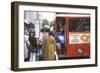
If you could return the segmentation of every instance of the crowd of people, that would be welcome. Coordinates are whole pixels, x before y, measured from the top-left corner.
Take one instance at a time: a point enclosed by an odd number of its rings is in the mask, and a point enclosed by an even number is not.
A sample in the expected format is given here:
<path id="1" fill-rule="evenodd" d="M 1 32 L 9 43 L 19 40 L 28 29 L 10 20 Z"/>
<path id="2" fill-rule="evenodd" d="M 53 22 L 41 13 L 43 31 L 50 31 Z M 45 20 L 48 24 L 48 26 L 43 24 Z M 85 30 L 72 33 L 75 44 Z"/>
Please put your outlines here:
<path id="1" fill-rule="evenodd" d="M 49 31 L 51 30 L 46 28 L 42 30 L 41 33 L 43 34 L 42 39 L 38 39 L 34 36 L 36 35 L 36 31 L 35 30 L 31 30 L 29 31 L 26 29 L 24 29 L 24 61 L 30 61 L 33 62 L 31 61 L 36 61 L 40 60 L 41 57 L 41 60 L 45 61 L 51 60 L 55 60 L 59 58 L 57 58 L 56 47 L 56 43 L 55 36 L 53 31 Z M 41 53 L 41 55 L 37 55 L 40 51 Z"/>

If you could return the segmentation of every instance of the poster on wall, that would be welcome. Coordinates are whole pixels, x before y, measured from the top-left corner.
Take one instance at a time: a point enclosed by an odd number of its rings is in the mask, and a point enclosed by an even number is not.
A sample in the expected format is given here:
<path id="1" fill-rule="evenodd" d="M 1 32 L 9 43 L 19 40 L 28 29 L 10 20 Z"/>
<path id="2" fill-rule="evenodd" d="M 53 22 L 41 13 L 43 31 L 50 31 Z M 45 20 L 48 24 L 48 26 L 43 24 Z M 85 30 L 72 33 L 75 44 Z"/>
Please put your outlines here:
<path id="1" fill-rule="evenodd" d="M 66 68 L 83 67 L 96 66 L 97 66 L 97 8 L 98 7 L 94 6 L 74 5 L 62 4 L 40 3 L 26 2 L 12 2 L 11 5 L 11 68 L 13 71 L 17 71 L 36 70 L 53 69 Z"/>

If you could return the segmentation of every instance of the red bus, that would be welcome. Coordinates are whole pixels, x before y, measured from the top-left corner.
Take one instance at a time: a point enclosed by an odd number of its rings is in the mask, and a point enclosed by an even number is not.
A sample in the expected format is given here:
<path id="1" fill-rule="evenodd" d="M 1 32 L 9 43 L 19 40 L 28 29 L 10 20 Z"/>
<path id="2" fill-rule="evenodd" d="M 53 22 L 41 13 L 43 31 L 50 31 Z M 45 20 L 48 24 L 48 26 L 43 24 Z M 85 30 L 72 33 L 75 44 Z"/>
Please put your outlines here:
<path id="1" fill-rule="evenodd" d="M 67 58 L 89 58 L 90 56 L 90 15 L 88 14 L 79 14 L 73 13 L 71 14 L 60 13 L 56 14 L 56 23 L 55 27 L 56 33 L 59 32 L 63 31 L 61 32 L 64 34 L 65 40 L 64 38 L 65 42 L 60 46 L 64 46 L 66 47 L 62 47 L 60 48 L 62 49 L 57 51 L 62 53 L 59 54 L 58 52 L 58 54 L 60 57 L 61 55 L 66 57 Z"/>

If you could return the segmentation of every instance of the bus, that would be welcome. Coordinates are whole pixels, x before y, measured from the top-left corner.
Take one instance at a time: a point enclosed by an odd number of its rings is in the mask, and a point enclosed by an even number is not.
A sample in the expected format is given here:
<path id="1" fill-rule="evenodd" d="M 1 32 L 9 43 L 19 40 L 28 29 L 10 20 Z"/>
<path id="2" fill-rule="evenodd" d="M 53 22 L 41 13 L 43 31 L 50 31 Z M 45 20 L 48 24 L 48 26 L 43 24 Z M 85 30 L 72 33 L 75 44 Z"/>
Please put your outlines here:
<path id="1" fill-rule="evenodd" d="M 80 13 L 56 13 L 56 25 L 54 26 L 55 28 L 55 32 L 60 34 L 62 34 L 60 35 L 58 35 L 63 42 L 64 43 L 58 42 L 59 43 L 61 47 L 60 46 L 60 51 L 58 48 L 58 56 L 62 58 L 63 57 L 67 59 L 70 58 L 89 58 L 90 56 L 90 14 Z M 62 37 L 61 39 L 61 35 L 62 35 Z"/>

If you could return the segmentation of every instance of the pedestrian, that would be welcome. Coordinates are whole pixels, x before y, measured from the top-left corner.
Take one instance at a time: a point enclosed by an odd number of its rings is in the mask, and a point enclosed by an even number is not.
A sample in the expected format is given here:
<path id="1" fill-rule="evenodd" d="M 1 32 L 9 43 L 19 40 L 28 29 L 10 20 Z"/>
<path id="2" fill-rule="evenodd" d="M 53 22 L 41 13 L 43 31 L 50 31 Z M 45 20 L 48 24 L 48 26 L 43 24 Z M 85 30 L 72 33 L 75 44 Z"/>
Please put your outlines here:
<path id="1" fill-rule="evenodd" d="M 29 38 L 29 34 L 27 30 L 28 29 L 24 29 L 24 61 L 29 61 L 29 55 L 28 54 L 29 50 L 28 52 L 30 44 L 30 43 L 28 39 Z"/>
<path id="2" fill-rule="evenodd" d="M 43 29 L 42 31 L 43 35 L 42 42 L 42 54 L 43 60 L 47 60 L 47 52 L 48 54 L 47 49 L 47 42 L 46 41 L 49 36 L 48 32 L 49 33 L 50 32 L 46 30 L 48 29 Z"/>
<path id="3" fill-rule="evenodd" d="M 44 60 L 55 60 L 55 56 L 56 48 L 56 44 L 53 32 L 49 32 L 49 36 L 45 39 L 45 47 L 44 56 Z"/>
<path id="4" fill-rule="evenodd" d="M 35 36 L 35 31 L 30 31 L 29 36 L 29 40 L 30 44 L 29 51 L 30 61 L 36 61 L 36 54 L 37 44 L 37 40 Z"/>

